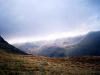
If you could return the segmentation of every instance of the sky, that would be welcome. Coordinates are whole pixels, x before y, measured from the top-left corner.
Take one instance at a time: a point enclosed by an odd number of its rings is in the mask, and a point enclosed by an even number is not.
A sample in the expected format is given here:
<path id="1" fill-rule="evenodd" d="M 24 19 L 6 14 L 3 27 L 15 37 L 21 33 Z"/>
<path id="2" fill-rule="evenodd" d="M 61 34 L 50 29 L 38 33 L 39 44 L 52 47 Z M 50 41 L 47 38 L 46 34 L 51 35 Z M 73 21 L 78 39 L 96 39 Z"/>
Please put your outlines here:
<path id="1" fill-rule="evenodd" d="M 84 34 L 91 31 L 96 31 L 100 30 L 100 0 L 0 0 L 0 35 L 4 37 L 7 41 L 11 43 L 18 42 L 34 41 L 39 40 L 47 40 L 59 38 L 71 36 L 74 36 Z"/>

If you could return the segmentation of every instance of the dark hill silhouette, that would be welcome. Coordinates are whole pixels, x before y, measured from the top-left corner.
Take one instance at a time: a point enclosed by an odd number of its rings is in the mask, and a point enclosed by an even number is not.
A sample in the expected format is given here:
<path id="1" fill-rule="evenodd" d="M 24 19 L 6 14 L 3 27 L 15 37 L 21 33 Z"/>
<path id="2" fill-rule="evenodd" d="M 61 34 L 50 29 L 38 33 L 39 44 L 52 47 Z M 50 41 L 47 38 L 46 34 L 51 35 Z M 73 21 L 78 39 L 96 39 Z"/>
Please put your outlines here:
<path id="1" fill-rule="evenodd" d="M 83 36 L 82 40 L 75 44 L 71 45 L 68 46 L 64 48 L 65 47 L 62 47 L 56 46 L 57 47 L 53 46 L 49 47 L 45 47 L 40 50 L 40 54 L 39 55 L 47 56 L 52 57 L 59 57 L 74 56 L 100 56 L 100 31 L 94 31 L 96 32 L 91 32 L 86 35 Z"/>
<path id="2" fill-rule="evenodd" d="M 42 56 L 55 57 L 59 57 L 74 56 L 100 56 L 100 31 L 93 31 L 95 32 L 91 32 L 87 34 L 80 37 L 76 37 L 71 39 L 75 41 L 76 42 L 71 42 L 71 45 L 68 45 L 67 41 L 69 40 L 66 41 L 65 39 L 64 42 L 65 42 L 64 45 L 66 44 L 66 46 L 54 45 L 52 45 L 48 46 L 48 44 L 44 46 L 37 48 L 36 52 L 37 51 L 38 51 L 37 54 L 38 55 Z M 28 46 L 28 45 L 23 46 L 23 51 L 25 47 L 27 47 L 30 48 L 34 46 L 32 43 L 31 47 L 29 44 L 29 47 Z M 33 54 L 34 56 L 35 51 L 34 49 Z M 56 42 L 57 44 L 60 42 Z M 28 50 L 27 48 L 26 50 Z"/>
<path id="3" fill-rule="evenodd" d="M 82 41 L 81 41 L 77 44 L 73 46 L 69 49 L 70 51 L 68 55 L 73 56 L 100 56 L 100 31 L 95 31 L 97 32 L 91 32 L 86 35 Z"/>
<path id="4" fill-rule="evenodd" d="M 7 52 L 7 53 L 20 54 L 27 54 L 22 51 L 11 45 L 0 36 L 0 52 L 1 50 Z"/>

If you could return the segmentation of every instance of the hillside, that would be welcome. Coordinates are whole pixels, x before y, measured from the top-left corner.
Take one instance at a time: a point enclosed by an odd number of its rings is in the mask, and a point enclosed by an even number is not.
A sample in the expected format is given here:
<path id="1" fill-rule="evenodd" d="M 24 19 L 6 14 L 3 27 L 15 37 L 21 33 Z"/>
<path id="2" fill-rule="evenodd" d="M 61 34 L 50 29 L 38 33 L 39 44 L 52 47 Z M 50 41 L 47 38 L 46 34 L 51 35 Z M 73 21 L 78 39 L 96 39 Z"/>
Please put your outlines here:
<path id="1" fill-rule="evenodd" d="M 17 43 L 13 44 L 14 46 L 20 49 L 29 54 L 42 56 L 55 57 L 65 57 L 66 55 L 66 47 L 70 47 L 70 46 L 75 44 L 79 42 L 84 36 L 75 36 L 77 37 L 63 38 L 58 39 L 51 41 L 45 41 L 31 42 L 21 43 Z"/>
<path id="2" fill-rule="evenodd" d="M 76 44 L 68 45 L 67 47 L 67 43 L 65 47 L 57 46 L 53 46 L 41 48 L 40 52 L 40 56 L 41 55 L 52 57 L 64 57 L 71 56 L 69 57 L 74 56 L 100 56 L 100 31 L 94 31 L 96 32 L 91 32 L 83 36 L 84 37 L 80 40 L 78 41 L 77 39 L 78 42 Z"/>
<path id="3" fill-rule="evenodd" d="M 64 42 L 64 44 L 61 45 L 63 46 L 56 45 L 47 46 L 49 45 L 46 46 L 46 45 L 42 47 L 40 47 L 40 50 L 38 55 L 46 56 L 53 57 L 64 57 L 71 56 L 69 57 L 74 56 L 100 56 L 100 31 L 93 31 L 95 32 L 91 32 L 83 36 L 79 39 L 78 37 L 77 42 L 74 40 L 76 43 L 69 45 L 68 43 L 68 46 L 66 42 L 66 46 Z"/>
<path id="4" fill-rule="evenodd" d="M 25 52 L 30 54 L 42 56 L 55 57 L 59 57 L 74 56 L 100 56 L 100 31 L 93 31 L 95 32 L 90 32 L 85 35 L 81 36 L 79 36 L 71 38 L 66 38 L 58 39 L 54 41 L 48 42 L 44 42 L 46 41 L 31 43 L 15 44 L 16 47 L 23 50 Z"/>
<path id="5" fill-rule="evenodd" d="M 27 55 L 23 55 L 23 52 L 22 55 L 18 52 L 14 53 L 16 52 L 12 50 L 10 50 L 13 49 L 13 48 L 8 49 L 10 48 L 8 46 L 6 47 L 7 43 L 5 42 L 6 44 L 0 44 L 2 47 L 0 49 L 0 75 L 100 75 L 100 59 L 99 55 L 98 57 L 96 56 L 92 56 L 76 57 L 56 58 L 52 58 L 40 56 Z M 3 43 L 4 41 L 5 40 L 0 41 Z M 10 51 L 9 53 L 7 52 Z"/>
<path id="6" fill-rule="evenodd" d="M 11 45 L 7 42 L 0 36 L 0 51 L 1 49 L 8 53 L 19 54 L 26 54 L 26 53 L 22 51 Z"/>
<path id="7" fill-rule="evenodd" d="M 68 49 L 69 51 L 69 55 L 72 56 L 100 56 L 100 31 L 96 31 L 98 32 L 91 32 L 86 35 L 83 40 L 82 40 L 77 44 L 70 47 L 69 46 L 69 50 L 67 47 L 66 50 Z"/>

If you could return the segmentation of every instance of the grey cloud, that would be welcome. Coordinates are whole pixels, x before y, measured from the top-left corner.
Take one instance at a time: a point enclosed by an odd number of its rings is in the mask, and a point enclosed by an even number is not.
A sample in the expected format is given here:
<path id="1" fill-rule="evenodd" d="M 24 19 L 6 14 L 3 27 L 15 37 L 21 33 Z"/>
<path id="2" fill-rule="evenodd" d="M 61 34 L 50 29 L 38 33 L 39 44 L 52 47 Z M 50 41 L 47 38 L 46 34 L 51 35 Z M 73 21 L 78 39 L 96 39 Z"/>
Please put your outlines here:
<path id="1" fill-rule="evenodd" d="M 10 0 L 8 1 L 4 0 L 0 0 L 0 34 L 4 36 L 8 36 L 8 38 L 13 37 L 23 37 L 27 36 L 31 37 L 35 36 L 40 36 L 47 35 L 53 33 L 73 31 L 78 29 L 82 29 L 84 32 L 85 30 L 82 25 L 83 25 L 84 22 L 86 22 L 84 25 L 84 27 L 88 25 L 86 24 L 89 17 L 96 15 L 99 16 L 98 13 L 98 11 L 93 11 L 96 9 L 94 8 L 93 10 L 94 5 L 88 0 L 41 0 Z M 94 28 L 98 30 L 98 27 L 99 25 L 89 25 L 87 29 L 90 31 L 95 29 L 92 29 Z M 99 6 L 98 4 L 97 8 Z M 89 26 L 92 26 L 92 28 L 91 27 Z M 96 3 L 98 3 L 97 1 Z M 99 21 L 98 19 L 97 21 Z M 90 22 L 89 24 L 91 24 Z"/>

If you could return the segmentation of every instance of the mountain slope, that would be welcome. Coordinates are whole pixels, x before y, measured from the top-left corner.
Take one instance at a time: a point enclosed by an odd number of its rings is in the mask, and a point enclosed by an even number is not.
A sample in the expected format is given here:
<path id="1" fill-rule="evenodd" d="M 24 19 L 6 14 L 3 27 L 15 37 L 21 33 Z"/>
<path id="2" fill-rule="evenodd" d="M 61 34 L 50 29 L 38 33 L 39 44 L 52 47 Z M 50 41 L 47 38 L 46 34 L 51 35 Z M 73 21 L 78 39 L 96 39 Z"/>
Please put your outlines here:
<path id="1" fill-rule="evenodd" d="M 100 56 L 100 31 L 96 31 L 98 32 L 91 32 L 87 34 L 83 40 L 78 43 L 79 44 L 74 45 L 68 49 L 69 51 L 70 49 L 69 55 L 72 56 Z M 67 50 L 67 48 L 65 49 Z"/>
<path id="2" fill-rule="evenodd" d="M 7 42 L 0 36 L 0 50 L 2 50 L 8 53 L 19 54 L 27 54 L 22 51 L 11 45 Z"/>
<path id="3" fill-rule="evenodd" d="M 64 38 L 53 40 L 55 41 L 44 41 L 32 42 L 22 43 L 18 43 L 14 44 L 14 46 L 20 49 L 29 54 L 38 55 L 42 56 L 55 57 L 65 57 L 65 53 L 66 55 L 65 51 L 65 47 L 70 45 L 75 44 L 81 40 L 84 36 L 78 36 L 76 37 Z"/>
<path id="4" fill-rule="evenodd" d="M 10 45 L 4 40 L 3 39 L 2 37 L 0 40 L 0 75 L 92 75 L 90 74 L 95 75 L 100 75 L 100 57 L 77 57 L 61 58 L 52 58 L 44 57 L 40 57 L 29 55 L 21 55 L 22 54 L 21 52 L 19 56 L 19 50 L 15 51 L 15 47 L 14 47 Z M 61 48 L 57 48 L 53 47 L 56 49 L 60 49 Z M 13 50 L 10 50 L 11 49 Z"/>
<path id="5" fill-rule="evenodd" d="M 29 53 L 35 55 L 45 56 L 52 57 L 59 57 L 74 56 L 100 56 L 100 31 L 94 31 L 96 32 L 91 32 L 87 34 L 82 36 L 69 39 L 65 38 L 67 39 L 63 39 L 59 40 L 59 39 L 55 41 L 53 42 L 55 43 L 48 44 L 49 42 L 46 44 L 41 46 L 37 46 L 39 45 L 38 43 L 35 47 L 34 44 L 28 44 L 20 46 L 18 47 L 17 45 L 16 47 L 20 48 L 21 47 L 22 47 L 21 50 L 23 47 L 24 52 L 25 50 Z"/>
<path id="6" fill-rule="evenodd" d="M 39 51 L 39 55 L 41 55 L 51 57 L 59 57 L 74 56 L 100 56 L 100 31 L 94 31 L 96 32 L 91 32 L 86 35 L 83 36 L 83 37 L 78 43 L 74 44 L 64 47 L 55 46 L 45 47 L 41 48 L 40 53 Z"/>

